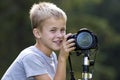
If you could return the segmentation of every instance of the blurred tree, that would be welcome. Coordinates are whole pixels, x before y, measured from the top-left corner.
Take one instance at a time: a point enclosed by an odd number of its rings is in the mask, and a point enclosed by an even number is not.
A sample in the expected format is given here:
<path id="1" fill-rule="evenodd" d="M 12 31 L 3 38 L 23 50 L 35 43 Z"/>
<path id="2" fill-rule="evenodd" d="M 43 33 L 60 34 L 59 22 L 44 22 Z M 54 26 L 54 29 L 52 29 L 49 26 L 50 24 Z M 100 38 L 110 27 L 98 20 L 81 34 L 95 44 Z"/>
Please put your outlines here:
<path id="1" fill-rule="evenodd" d="M 53 2 L 64 10 L 68 16 L 67 28 L 67 32 L 75 33 L 81 28 L 85 27 L 91 30 L 95 33 L 96 33 L 99 39 L 99 51 L 97 56 L 97 60 L 95 66 L 95 70 L 94 74 L 95 80 L 119 80 L 119 70 L 120 72 L 119 66 L 120 64 L 118 63 L 120 55 L 119 53 L 120 51 L 119 49 L 120 45 L 120 38 L 119 34 L 120 28 L 120 17 L 120 9 L 119 5 L 120 1 L 118 0 L 69 0 L 41 0 L 39 1 L 46 1 Z M 34 44 L 34 39 L 30 26 L 31 26 L 29 18 L 29 10 L 33 3 L 37 3 L 39 0 L 2 0 L 0 2 L 0 22 L 1 26 L 0 33 L 0 51 L 1 49 L 0 58 L 0 78 L 6 70 L 19 53 L 20 51 L 30 45 Z M 81 60 L 82 56 L 77 57 L 76 55 L 72 55 L 72 61 L 76 79 L 77 78 L 81 78 Z M 69 73 L 69 66 L 68 64 L 67 70 L 68 72 L 66 73 Z M 69 80 L 69 74 L 68 74 L 67 75 L 67 80 Z"/>

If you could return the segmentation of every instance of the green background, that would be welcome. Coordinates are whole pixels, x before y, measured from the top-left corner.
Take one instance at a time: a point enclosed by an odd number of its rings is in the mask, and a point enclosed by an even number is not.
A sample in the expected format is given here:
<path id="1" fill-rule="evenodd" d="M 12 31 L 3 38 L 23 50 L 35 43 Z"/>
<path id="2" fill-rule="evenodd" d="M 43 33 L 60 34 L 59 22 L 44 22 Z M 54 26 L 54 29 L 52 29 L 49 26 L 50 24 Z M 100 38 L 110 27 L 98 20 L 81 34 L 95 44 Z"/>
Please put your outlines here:
<path id="1" fill-rule="evenodd" d="M 81 28 L 85 27 L 91 30 L 95 33 L 97 34 L 99 42 L 99 49 L 97 53 L 96 62 L 94 68 L 94 72 L 93 77 L 94 75 L 94 80 L 119 80 L 120 76 L 119 77 L 120 67 L 119 69 L 120 63 L 119 64 L 120 58 L 120 31 L 120 0 L 0 0 L 0 79 L 6 70 L 17 56 L 18 55 L 20 51 L 29 46 L 34 44 L 35 42 L 32 32 L 29 17 L 29 11 L 33 3 L 37 3 L 40 1 L 47 1 L 55 3 L 58 7 L 62 8 L 66 13 L 68 17 L 67 28 L 67 32 L 75 33 Z M 82 65 L 81 67 L 82 60 L 82 56 L 77 56 L 73 54 L 71 57 L 72 59 L 73 68 L 75 75 L 75 79 L 81 78 L 81 73 Z M 70 80 L 69 68 L 69 64 L 68 63 L 67 70 L 67 80 Z"/>

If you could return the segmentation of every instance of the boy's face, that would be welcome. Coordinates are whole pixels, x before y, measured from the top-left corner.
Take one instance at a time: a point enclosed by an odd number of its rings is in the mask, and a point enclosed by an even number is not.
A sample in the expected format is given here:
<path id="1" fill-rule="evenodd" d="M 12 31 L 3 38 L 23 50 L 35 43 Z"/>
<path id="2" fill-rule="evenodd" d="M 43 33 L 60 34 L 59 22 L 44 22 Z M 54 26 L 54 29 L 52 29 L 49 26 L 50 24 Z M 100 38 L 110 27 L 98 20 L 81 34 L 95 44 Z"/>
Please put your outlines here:
<path id="1" fill-rule="evenodd" d="M 50 18 L 46 20 L 45 19 L 45 23 L 44 21 L 42 29 L 40 33 L 41 36 L 40 41 L 44 49 L 45 48 L 51 50 L 56 50 L 54 51 L 59 50 L 60 50 L 64 36 L 66 33 L 66 21 L 64 19 L 60 19 Z"/>

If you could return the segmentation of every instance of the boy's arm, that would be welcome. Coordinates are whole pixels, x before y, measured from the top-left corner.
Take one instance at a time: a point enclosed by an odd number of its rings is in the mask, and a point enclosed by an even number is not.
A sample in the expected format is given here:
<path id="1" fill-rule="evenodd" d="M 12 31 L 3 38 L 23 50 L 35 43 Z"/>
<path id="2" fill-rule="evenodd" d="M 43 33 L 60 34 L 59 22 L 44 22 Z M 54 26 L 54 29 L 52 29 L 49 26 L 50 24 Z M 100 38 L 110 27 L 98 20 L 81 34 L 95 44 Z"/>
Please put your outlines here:
<path id="1" fill-rule="evenodd" d="M 61 49 L 59 55 L 58 59 L 58 63 L 57 70 L 55 75 L 54 80 L 66 80 L 66 60 L 68 59 L 69 53 L 75 49 L 74 44 L 75 46 L 74 39 L 71 39 L 67 40 L 67 38 L 73 34 L 70 33 L 66 35 L 65 34 L 64 38 Z"/>
<path id="2" fill-rule="evenodd" d="M 45 74 L 41 75 L 35 76 L 35 80 L 51 80 L 48 74 Z"/>

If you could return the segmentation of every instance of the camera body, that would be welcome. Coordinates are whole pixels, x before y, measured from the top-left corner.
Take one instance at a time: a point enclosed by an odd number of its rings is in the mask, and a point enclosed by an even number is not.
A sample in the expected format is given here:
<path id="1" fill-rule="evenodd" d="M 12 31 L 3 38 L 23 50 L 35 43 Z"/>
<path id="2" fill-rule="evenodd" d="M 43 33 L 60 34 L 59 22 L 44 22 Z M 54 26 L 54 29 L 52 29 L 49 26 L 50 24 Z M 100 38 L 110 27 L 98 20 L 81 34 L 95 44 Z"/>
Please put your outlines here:
<path id="1" fill-rule="evenodd" d="M 72 39 L 71 38 L 75 39 L 75 47 L 76 47 L 75 51 L 81 50 L 85 50 L 96 49 L 98 45 L 98 41 L 97 37 L 94 33 L 89 30 L 85 28 L 81 28 L 83 29 L 80 29 L 77 33 L 72 35 L 73 36 L 68 37 L 68 39 Z"/>

